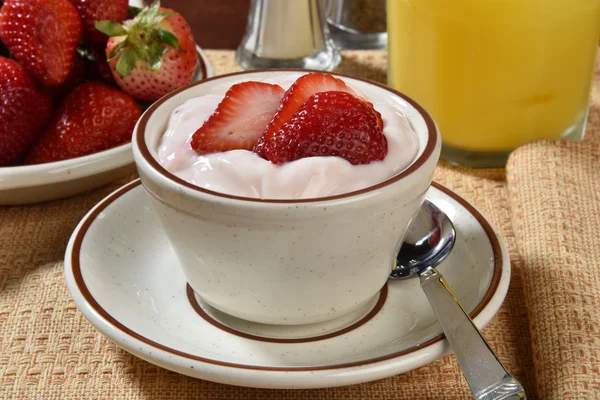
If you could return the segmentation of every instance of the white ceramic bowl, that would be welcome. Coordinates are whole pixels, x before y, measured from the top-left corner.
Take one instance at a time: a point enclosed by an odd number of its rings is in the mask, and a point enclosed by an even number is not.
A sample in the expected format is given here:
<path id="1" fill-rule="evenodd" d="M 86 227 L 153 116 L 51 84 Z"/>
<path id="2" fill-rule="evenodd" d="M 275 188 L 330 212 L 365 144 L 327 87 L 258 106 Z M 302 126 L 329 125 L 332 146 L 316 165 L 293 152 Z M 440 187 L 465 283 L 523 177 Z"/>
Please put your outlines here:
<path id="1" fill-rule="evenodd" d="M 95 189 L 122 177 L 132 168 L 133 160 L 130 142 L 116 147 L 85 156 L 59 161 L 35 165 L 0 167 L 0 205 L 11 205 L 35 203 L 63 198 Z M 193 81 L 198 81 L 214 75 L 214 69 L 203 50 L 197 46 L 198 58 L 198 68 Z M 131 2 L 136 5 L 140 2 Z"/>
<path id="2" fill-rule="evenodd" d="M 178 178 L 159 164 L 156 151 L 172 111 L 187 100 L 244 81 L 303 74 L 308 71 L 278 70 L 244 72 L 220 76 L 197 83 L 167 95 L 154 104 L 143 114 L 135 128 L 133 140 L 133 154 L 143 185 L 152 198 L 155 211 L 180 261 L 190 286 L 210 305 L 236 317 L 256 322 L 274 324 L 307 324 L 332 319 L 353 311 L 373 298 L 385 283 L 409 223 L 419 207 L 432 180 L 433 172 L 439 156 L 441 141 L 434 121 L 424 109 L 411 99 L 385 86 L 346 76 L 340 76 L 344 81 L 370 98 L 378 97 L 386 99 L 406 115 L 417 133 L 419 145 L 417 158 L 407 169 L 383 182 L 358 191 L 330 197 L 295 200 L 273 200 L 239 197 L 203 189 Z"/>

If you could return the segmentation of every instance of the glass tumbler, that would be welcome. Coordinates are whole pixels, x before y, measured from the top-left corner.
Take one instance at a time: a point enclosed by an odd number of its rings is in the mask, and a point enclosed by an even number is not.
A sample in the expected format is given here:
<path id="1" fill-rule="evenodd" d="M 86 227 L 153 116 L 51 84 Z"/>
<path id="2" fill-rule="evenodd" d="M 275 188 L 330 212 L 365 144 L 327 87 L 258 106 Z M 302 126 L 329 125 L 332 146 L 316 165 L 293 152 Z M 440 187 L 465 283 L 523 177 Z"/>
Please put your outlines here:
<path id="1" fill-rule="evenodd" d="M 328 26 L 325 22 L 325 5 L 324 0 L 252 0 L 245 35 L 236 52 L 236 60 L 243 69 L 300 68 L 331 71 L 340 63 L 340 55 L 329 36 Z"/>
<path id="2" fill-rule="evenodd" d="M 433 115 L 439 125 L 443 142 L 442 160 L 470 167 L 503 167 L 510 152 L 522 144 L 541 138 L 581 140 L 585 131 L 590 90 L 600 33 L 600 0 L 387 0 L 389 61 L 388 84 L 418 101 Z"/>
<path id="3" fill-rule="evenodd" d="M 328 0 L 327 5 L 327 20 L 329 25 L 330 35 L 337 47 L 344 49 L 385 49 L 387 45 L 386 8 L 386 0 Z"/>

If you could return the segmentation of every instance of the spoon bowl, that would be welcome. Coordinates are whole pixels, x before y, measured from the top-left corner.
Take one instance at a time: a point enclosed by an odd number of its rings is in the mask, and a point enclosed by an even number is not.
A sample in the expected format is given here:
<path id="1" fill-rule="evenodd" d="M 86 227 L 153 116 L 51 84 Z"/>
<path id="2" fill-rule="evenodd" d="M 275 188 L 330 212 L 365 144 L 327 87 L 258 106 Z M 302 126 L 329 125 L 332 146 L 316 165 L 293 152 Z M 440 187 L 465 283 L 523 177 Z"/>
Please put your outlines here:
<path id="1" fill-rule="evenodd" d="M 403 244 L 396 258 L 396 265 L 390 274 L 390 279 L 404 279 L 413 277 L 427 267 L 438 265 L 446 259 L 451 252 L 456 240 L 456 231 L 449 217 L 428 200 L 425 200 L 418 212 L 412 221 Z"/>

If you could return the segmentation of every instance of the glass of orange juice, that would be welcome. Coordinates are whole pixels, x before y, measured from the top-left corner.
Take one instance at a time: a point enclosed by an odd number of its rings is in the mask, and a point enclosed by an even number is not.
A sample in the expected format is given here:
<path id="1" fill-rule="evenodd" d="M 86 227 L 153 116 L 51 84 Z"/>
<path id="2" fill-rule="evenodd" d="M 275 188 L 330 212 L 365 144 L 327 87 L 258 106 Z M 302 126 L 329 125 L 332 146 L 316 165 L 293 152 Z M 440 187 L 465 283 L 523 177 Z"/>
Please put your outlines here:
<path id="1" fill-rule="evenodd" d="M 388 84 L 418 101 L 434 116 L 440 128 L 443 141 L 442 159 L 470 167 L 503 167 L 510 151 L 521 145 L 536 139 L 544 138 L 580 140 L 584 135 L 590 89 L 600 34 L 600 0 L 388 0 L 387 6 L 389 55 Z"/>

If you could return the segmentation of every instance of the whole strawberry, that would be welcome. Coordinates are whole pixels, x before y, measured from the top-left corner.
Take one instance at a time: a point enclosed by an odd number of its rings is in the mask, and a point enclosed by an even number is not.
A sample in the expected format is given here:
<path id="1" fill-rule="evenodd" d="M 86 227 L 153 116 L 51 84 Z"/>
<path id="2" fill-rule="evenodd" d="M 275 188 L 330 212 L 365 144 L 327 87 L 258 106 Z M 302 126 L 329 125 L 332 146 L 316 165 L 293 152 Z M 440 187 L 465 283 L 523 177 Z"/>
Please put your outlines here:
<path id="1" fill-rule="evenodd" d="M 55 87 L 51 87 L 46 90 L 51 96 L 55 105 L 57 105 L 80 83 L 85 79 L 85 61 L 77 54 L 73 59 L 72 67 L 65 81 L 60 85 Z"/>
<path id="2" fill-rule="evenodd" d="M 0 12 L 0 38 L 18 61 L 32 76 L 45 85 L 50 86 L 58 86 L 65 81 L 71 69 L 77 46 L 81 37 L 81 23 L 79 15 L 74 6 L 66 0 L 6 0 Z"/>
<path id="3" fill-rule="evenodd" d="M 139 105 L 128 95 L 118 90 L 97 82 L 87 82 L 79 85 L 64 100 L 51 118 L 47 128 L 33 147 L 26 159 L 26 164 L 37 164 L 73 158 L 86 155 L 114 147 L 130 141 L 134 126 L 141 113 Z"/>
<path id="4" fill-rule="evenodd" d="M 371 104 L 347 92 L 335 91 L 317 93 L 311 96 L 307 100 L 288 121 L 264 142 L 263 155 L 273 163 L 279 164 L 307 157 L 322 156 L 336 156 L 344 158 L 352 164 L 367 164 L 374 161 L 383 160 L 387 153 L 387 141 L 382 132 L 379 113 L 375 110 Z"/>
<path id="5" fill-rule="evenodd" d="M 81 18 L 82 24 L 82 31 L 84 39 L 91 47 L 104 51 L 108 38 L 105 34 L 97 30 L 95 26 L 96 22 L 108 20 L 122 22 L 127 17 L 128 9 L 128 0 L 69 0 L 77 9 Z"/>
<path id="6" fill-rule="evenodd" d="M 0 167 L 13 164 L 23 157 L 40 132 L 50 116 L 52 109 L 51 99 L 24 70 L 16 61 L 2 57 L 0 57 Z"/>
<path id="7" fill-rule="evenodd" d="M 109 21 L 97 22 L 96 27 L 110 37 L 107 44 L 106 53 L 115 81 L 123 90 L 139 100 L 148 101 L 154 101 L 169 92 L 191 82 L 196 70 L 196 55 L 195 42 L 190 27 L 181 15 L 172 10 L 160 7 L 159 1 L 155 1 L 150 7 L 146 7 L 132 20 L 127 21 L 122 25 Z"/>

